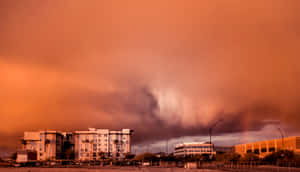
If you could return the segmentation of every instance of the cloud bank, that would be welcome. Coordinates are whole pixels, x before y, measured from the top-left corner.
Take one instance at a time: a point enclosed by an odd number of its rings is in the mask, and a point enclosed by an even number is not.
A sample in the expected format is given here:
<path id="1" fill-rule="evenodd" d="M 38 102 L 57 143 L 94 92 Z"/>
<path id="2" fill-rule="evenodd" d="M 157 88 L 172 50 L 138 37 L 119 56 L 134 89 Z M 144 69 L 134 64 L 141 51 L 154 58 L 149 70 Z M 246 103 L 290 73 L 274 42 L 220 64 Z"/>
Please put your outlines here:
<path id="1" fill-rule="evenodd" d="M 1 123 L 0 128 L 1 146 L 14 146 L 24 130 L 52 129 L 59 130 L 83 130 L 90 127 L 118 129 L 127 127 L 135 130 L 134 142 L 138 144 L 185 136 L 196 136 L 207 135 L 209 127 L 219 119 L 224 119 L 215 129 L 214 133 L 219 135 L 260 130 L 266 125 L 266 120 L 279 120 L 282 124 L 290 127 L 292 131 L 299 131 L 299 82 L 300 66 L 298 46 L 300 42 L 298 1 L 262 1 L 240 2 L 232 0 L 224 1 L 148 1 L 71 1 L 17 1 L 5 0 L 0 2 L 0 86 L 0 113 Z"/>

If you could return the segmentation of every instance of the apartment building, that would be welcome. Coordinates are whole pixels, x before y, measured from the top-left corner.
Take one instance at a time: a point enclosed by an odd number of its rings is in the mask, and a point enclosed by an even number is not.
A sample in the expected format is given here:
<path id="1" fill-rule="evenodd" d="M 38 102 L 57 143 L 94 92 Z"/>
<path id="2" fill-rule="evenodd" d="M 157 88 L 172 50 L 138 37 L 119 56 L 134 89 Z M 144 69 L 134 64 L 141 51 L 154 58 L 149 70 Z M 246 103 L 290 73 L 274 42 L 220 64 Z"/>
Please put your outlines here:
<path id="1" fill-rule="evenodd" d="M 208 142 L 191 142 L 189 143 L 184 143 L 175 145 L 175 150 L 174 155 L 177 156 L 185 156 L 202 155 L 204 154 L 209 155 L 215 155 L 216 153 L 214 150 L 213 146 L 214 145 Z"/>
<path id="2" fill-rule="evenodd" d="M 50 160 L 61 159 L 62 157 L 62 148 L 64 135 L 60 132 L 54 131 L 37 131 L 35 132 L 24 132 L 24 137 L 22 141 L 24 151 L 30 151 L 35 153 L 36 155 L 36 160 L 40 160 L 41 161 L 46 160 Z"/>
<path id="3" fill-rule="evenodd" d="M 242 156 L 248 153 L 253 153 L 258 155 L 259 157 L 263 157 L 273 152 L 276 152 L 280 150 L 290 150 L 295 152 L 296 153 L 300 153 L 300 137 L 289 137 L 285 138 L 282 138 L 278 139 L 268 140 L 257 142 L 250 143 L 237 145 L 234 146 L 235 152 L 241 154 Z"/>
<path id="4" fill-rule="evenodd" d="M 124 158 L 127 153 L 130 153 L 131 149 L 130 144 L 130 140 L 133 130 L 127 129 L 123 129 L 120 131 L 111 131 L 108 129 L 103 129 L 89 128 L 88 131 L 74 131 L 75 139 L 75 159 L 83 161 L 86 160 L 98 160 L 104 157 L 109 157 L 119 159 Z"/>

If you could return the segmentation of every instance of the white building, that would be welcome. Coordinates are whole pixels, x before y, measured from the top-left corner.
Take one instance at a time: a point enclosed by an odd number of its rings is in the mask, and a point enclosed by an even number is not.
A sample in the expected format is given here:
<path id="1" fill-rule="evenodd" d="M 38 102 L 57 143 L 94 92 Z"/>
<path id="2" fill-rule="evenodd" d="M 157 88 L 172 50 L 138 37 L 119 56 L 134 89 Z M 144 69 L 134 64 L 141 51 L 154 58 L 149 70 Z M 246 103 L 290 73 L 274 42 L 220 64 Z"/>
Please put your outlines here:
<path id="1" fill-rule="evenodd" d="M 213 155 L 217 153 L 214 151 L 213 144 L 212 144 L 208 142 L 191 142 L 189 143 L 184 143 L 175 145 L 175 150 L 174 155 L 177 156 L 185 156 L 202 155 L 204 154 L 209 155 Z"/>
<path id="2" fill-rule="evenodd" d="M 123 129 L 120 131 L 111 131 L 107 129 L 101 129 L 89 128 L 89 131 L 75 131 L 75 160 L 98 160 L 104 157 L 121 158 L 125 157 L 126 153 L 130 153 L 130 138 L 133 130 L 127 129 Z"/>
<path id="3" fill-rule="evenodd" d="M 62 155 L 63 135 L 61 132 L 53 131 L 38 131 L 34 132 L 24 132 L 23 145 L 23 150 L 35 152 L 36 154 L 36 159 L 39 160 L 51 160 L 60 159 Z"/>

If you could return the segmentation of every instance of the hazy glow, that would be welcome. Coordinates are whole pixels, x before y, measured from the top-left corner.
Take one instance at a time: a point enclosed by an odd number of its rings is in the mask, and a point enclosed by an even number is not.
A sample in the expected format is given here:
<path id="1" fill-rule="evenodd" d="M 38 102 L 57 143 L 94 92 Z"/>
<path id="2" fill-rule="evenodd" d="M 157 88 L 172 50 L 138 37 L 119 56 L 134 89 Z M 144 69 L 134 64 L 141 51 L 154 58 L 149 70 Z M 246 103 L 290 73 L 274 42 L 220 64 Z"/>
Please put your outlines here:
<path id="1" fill-rule="evenodd" d="M 299 12 L 300 0 L 266 0 L 238 1 L 234 0 L 218 1 L 181 0 L 165 1 L 142 1 L 138 0 L 122 1 L 66 1 L 54 0 L 48 1 L 30 0 L 26 1 L 0 0 L 0 7 L 0 119 L 0 146 L 13 146 L 24 130 L 50 129 L 57 130 L 81 130 L 90 127 L 119 129 L 123 127 L 136 129 L 135 143 L 153 142 L 169 138 L 176 138 L 184 136 L 207 135 L 207 127 L 220 118 L 226 118 L 214 132 L 219 135 L 244 132 L 248 130 L 255 131 L 262 129 L 266 123 L 260 121 L 267 119 L 278 119 L 292 131 L 297 133 L 299 128 L 300 70 L 299 52 L 300 38 L 300 16 Z"/>

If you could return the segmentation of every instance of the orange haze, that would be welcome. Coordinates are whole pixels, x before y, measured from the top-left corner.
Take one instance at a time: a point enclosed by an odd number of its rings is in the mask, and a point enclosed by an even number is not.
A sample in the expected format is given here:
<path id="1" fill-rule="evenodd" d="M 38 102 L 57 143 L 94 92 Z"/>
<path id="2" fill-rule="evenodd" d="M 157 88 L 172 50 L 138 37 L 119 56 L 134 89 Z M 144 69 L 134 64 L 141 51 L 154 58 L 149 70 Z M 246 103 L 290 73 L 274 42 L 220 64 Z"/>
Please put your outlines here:
<path id="1" fill-rule="evenodd" d="M 36 0 L 21 1 L 9 0 L 1 0 L 0 5 L 0 124 L 0 146 L 8 146 L 15 143 L 24 130 L 52 129 L 59 130 L 85 129 L 91 127 L 119 129 L 126 126 L 136 130 L 135 140 L 140 143 L 144 141 L 157 140 L 167 137 L 176 137 L 188 135 L 206 135 L 208 126 L 220 118 L 226 119 L 220 125 L 219 134 L 261 129 L 265 124 L 263 120 L 275 119 L 297 132 L 299 128 L 300 98 L 300 60 L 299 56 L 300 34 L 300 0 L 253 0 L 249 1 L 231 0 L 192 0 L 186 1 L 178 0 L 154 0 L 150 1 L 132 0 L 109 0 L 105 1 L 93 0 L 84 1 Z"/>

